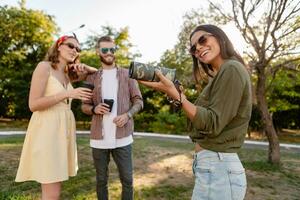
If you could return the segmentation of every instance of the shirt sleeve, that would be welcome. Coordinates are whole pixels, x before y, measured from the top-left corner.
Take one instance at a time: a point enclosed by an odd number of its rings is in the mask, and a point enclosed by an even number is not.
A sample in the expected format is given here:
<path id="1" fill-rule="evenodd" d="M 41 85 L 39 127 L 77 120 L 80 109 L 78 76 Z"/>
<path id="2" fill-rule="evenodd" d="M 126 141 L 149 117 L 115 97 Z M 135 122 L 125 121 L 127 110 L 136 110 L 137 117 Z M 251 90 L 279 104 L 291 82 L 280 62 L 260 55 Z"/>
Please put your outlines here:
<path id="1" fill-rule="evenodd" d="M 194 128 L 199 131 L 203 134 L 214 135 L 219 135 L 224 128 L 237 114 L 240 102 L 241 102 L 244 86 L 245 88 L 245 80 L 243 82 L 240 74 L 234 65 L 230 65 L 225 68 L 220 74 L 218 74 L 211 86 L 211 89 L 209 97 L 209 103 L 207 107 L 197 106 L 196 114 L 192 120 Z"/>
<path id="2" fill-rule="evenodd" d="M 129 79 L 129 84 L 130 100 L 132 103 L 132 105 L 128 112 L 130 116 L 132 116 L 137 113 L 141 110 L 142 110 L 143 106 L 143 101 L 142 96 L 140 91 L 139 86 L 136 80 L 132 79 Z"/>

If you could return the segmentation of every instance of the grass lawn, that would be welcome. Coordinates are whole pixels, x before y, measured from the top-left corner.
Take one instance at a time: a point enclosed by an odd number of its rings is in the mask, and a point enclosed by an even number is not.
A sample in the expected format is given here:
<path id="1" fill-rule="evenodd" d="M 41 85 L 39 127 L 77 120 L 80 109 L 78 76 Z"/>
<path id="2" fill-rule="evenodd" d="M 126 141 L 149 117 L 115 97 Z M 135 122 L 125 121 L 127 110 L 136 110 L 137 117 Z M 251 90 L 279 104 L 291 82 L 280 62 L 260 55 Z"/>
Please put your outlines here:
<path id="1" fill-rule="evenodd" d="M 27 128 L 28 124 L 28 120 L 16 120 L 0 118 L 0 131 L 25 131 Z M 283 129 L 278 135 L 279 140 L 281 143 L 285 143 L 300 144 L 300 130 L 297 130 Z M 249 139 L 249 135 L 246 135 L 246 139 L 249 140 L 262 141 L 266 141 L 267 143 L 267 138 L 263 133 L 255 132 L 251 132 L 251 136 Z M 77 130 L 89 130 L 90 124 L 90 122 L 86 121 L 76 121 L 76 126 Z M 143 132 L 143 129 L 139 131 Z"/>
<path id="2" fill-rule="evenodd" d="M 194 181 L 191 168 L 192 160 L 193 148 L 190 143 L 144 138 L 136 138 L 133 146 L 134 164 L 134 186 L 135 200 L 140 200 L 144 199 L 153 200 L 187 200 L 191 198 Z M 295 153 L 281 152 L 281 165 L 277 167 L 272 166 L 266 162 L 267 152 L 261 150 L 243 149 L 239 154 L 246 169 L 248 184 L 246 200 L 296 200 L 300 199 L 300 155 Z M 40 185 L 34 182 L 16 183 L 14 181 L 24 138 L 23 136 L 12 136 L 8 137 L 0 137 L 0 200 L 28 200 L 40 198 Z M 78 136 L 79 170 L 78 175 L 63 183 L 63 190 L 61 199 L 66 200 L 89 200 L 96 199 L 95 188 L 95 173 L 92 161 L 88 136 Z M 118 179 L 118 174 L 114 162 L 111 162 L 110 173 L 109 191 L 111 200 L 120 199 L 121 186 Z"/>

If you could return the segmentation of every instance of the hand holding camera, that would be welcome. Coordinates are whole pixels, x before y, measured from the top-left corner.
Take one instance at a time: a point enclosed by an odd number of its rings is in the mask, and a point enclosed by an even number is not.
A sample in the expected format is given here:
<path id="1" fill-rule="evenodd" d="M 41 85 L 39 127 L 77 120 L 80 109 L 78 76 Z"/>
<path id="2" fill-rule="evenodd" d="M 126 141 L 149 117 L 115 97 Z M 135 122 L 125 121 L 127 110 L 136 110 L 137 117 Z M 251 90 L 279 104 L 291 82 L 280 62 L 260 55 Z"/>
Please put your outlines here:
<path id="1" fill-rule="evenodd" d="M 154 66 L 149 65 L 137 62 L 131 62 L 129 69 L 129 77 L 133 79 L 145 81 L 155 82 L 159 82 L 160 80 L 158 76 L 157 76 L 155 72 L 156 70 L 161 71 L 162 74 L 168 79 L 174 82 L 176 77 L 176 69 L 172 69 L 164 67 Z"/>
<path id="2" fill-rule="evenodd" d="M 159 81 L 160 82 L 153 82 L 149 81 L 139 80 L 139 82 L 146 86 L 150 87 L 156 90 L 161 91 L 167 94 L 167 99 L 171 104 L 173 108 L 177 111 L 180 107 L 181 109 L 182 101 L 182 94 L 181 96 L 183 89 L 181 83 L 176 79 L 173 81 L 172 81 L 168 78 L 160 71 L 156 69 L 155 68 L 154 72 Z"/>

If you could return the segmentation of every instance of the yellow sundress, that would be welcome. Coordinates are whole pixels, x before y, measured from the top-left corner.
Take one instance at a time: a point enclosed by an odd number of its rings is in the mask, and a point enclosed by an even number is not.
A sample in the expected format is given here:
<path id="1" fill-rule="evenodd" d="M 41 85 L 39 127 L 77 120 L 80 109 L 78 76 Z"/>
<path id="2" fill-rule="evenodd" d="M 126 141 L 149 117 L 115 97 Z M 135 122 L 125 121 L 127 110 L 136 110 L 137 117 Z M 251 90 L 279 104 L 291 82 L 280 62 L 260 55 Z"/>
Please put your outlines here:
<path id="1" fill-rule="evenodd" d="M 59 182 L 66 180 L 71 176 L 76 176 L 78 168 L 75 119 L 72 111 L 71 110 L 71 104 L 64 100 L 44 110 L 33 112 L 28 126 L 20 160 L 19 166 L 16 177 L 16 182 L 20 182 L 32 180 L 45 184 Z M 45 92 L 45 96 L 52 96 L 64 90 L 68 90 L 73 89 L 72 85 L 69 83 L 66 88 L 50 73 Z"/>

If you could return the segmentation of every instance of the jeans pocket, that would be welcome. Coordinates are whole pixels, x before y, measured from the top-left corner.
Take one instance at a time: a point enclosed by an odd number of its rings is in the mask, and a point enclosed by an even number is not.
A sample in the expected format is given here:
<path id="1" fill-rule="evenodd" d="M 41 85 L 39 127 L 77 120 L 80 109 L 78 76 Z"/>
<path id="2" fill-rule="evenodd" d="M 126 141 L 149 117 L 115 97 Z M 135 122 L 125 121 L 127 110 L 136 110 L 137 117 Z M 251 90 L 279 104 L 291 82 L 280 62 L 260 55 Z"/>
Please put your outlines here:
<path id="1" fill-rule="evenodd" d="M 211 171 L 210 169 L 202 168 L 197 167 L 195 170 L 195 175 L 197 179 L 201 181 L 201 183 L 205 184 L 209 184 L 210 183 Z"/>
<path id="2" fill-rule="evenodd" d="M 230 183 L 231 191 L 232 200 L 243 200 L 245 196 L 246 190 L 247 185 L 245 171 L 243 170 L 235 171 L 231 170 L 233 171 L 229 171 L 229 179 Z"/>
<path id="3" fill-rule="evenodd" d="M 192 196 L 192 200 L 208 199 L 209 197 L 210 188 L 211 176 L 211 171 L 210 169 L 202 168 L 197 167 L 196 169 L 195 167 L 195 183 Z"/>

